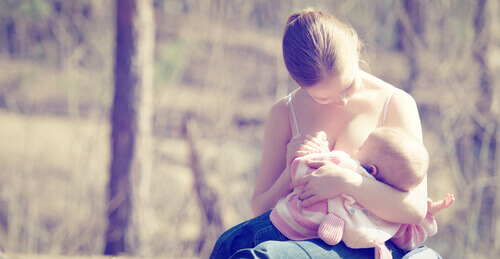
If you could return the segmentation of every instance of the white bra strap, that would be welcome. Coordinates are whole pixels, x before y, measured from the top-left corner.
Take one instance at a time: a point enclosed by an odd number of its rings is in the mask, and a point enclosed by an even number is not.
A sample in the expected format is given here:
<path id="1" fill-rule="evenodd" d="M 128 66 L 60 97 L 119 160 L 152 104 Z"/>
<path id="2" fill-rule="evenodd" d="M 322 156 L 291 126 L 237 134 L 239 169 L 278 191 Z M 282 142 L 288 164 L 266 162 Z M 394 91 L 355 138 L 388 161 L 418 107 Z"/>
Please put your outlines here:
<path id="1" fill-rule="evenodd" d="M 392 89 L 385 103 L 383 115 L 382 122 L 382 126 L 385 126 L 386 124 L 386 120 L 388 108 L 389 103 L 393 95 L 393 94 L 395 91 L 396 90 Z"/>
<path id="2" fill-rule="evenodd" d="M 300 133 L 296 116 L 293 106 L 292 100 L 291 97 L 292 94 L 290 93 L 287 97 L 291 112 L 292 116 L 296 131 L 296 135 L 293 137 L 295 138 L 301 135 L 300 134 Z"/>

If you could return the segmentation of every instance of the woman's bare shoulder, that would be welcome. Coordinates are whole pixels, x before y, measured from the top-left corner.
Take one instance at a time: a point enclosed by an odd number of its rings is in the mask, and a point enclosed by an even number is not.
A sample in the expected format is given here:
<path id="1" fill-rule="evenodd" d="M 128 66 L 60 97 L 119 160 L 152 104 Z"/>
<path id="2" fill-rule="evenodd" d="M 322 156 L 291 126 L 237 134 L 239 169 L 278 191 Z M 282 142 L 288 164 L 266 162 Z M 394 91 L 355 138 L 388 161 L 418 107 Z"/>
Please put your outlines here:
<path id="1" fill-rule="evenodd" d="M 377 90 L 381 94 L 378 96 L 385 96 L 385 99 L 392 93 L 388 106 L 386 121 L 386 125 L 389 126 L 400 127 L 406 129 L 415 136 L 420 139 L 422 134 L 421 129 L 420 117 L 419 117 L 417 105 L 413 97 L 405 91 L 392 85 L 373 75 L 363 72 L 363 76 L 370 88 Z"/>
<path id="2" fill-rule="evenodd" d="M 277 100 L 271 108 L 268 116 L 276 117 L 277 116 L 279 117 L 288 116 L 288 105 L 289 107 L 288 95 Z"/>
<path id="3" fill-rule="evenodd" d="M 416 101 L 414 99 L 410 94 L 396 87 L 393 94 L 388 107 L 387 118 L 387 126 L 393 126 L 400 127 L 405 129 L 418 138 L 422 140 L 422 132 L 420 118 Z"/>
<path id="4" fill-rule="evenodd" d="M 403 90 L 395 87 L 392 88 L 394 88 L 393 92 L 394 91 L 393 95 L 391 99 L 390 107 L 392 106 L 393 108 L 406 110 L 407 109 L 415 109 L 417 105 L 415 100 L 410 94 Z"/>
<path id="5" fill-rule="evenodd" d="M 301 94 L 297 94 L 300 92 L 300 87 L 292 92 L 288 95 L 281 98 L 276 101 L 274 105 L 270 108 L 269 116 L 274 116 L 285 117 L 288 119 L 289 112 L 290 106 L 290 99 L 291 97 L 293 103 L 301 100 L 297 100 L 301 98 Z"/>
<path id="6" fill-rule="evenodd" d="M 411 105 L 415 102 L 412 96 L 403 90 L 369 73 L 362 71 L 361 74 L 366 86 L 371 89 L 379 91 L 382 95 L 386 96 L 392 92 L 391 102 L 402 104 L 409 101 Z"/>
<path id="7" fill-rule="evenodd" d="M 270 108 L 267 116 L 266 123 L 266 131 L 269 134 L 265 134 L 271 137 L 269 139 L 288 137 L 288 135 L 291 135 L 290 129 L 289 112 L 289 104 L 288 97 L 286 96 L 274 102 L 276 103 Z"/>

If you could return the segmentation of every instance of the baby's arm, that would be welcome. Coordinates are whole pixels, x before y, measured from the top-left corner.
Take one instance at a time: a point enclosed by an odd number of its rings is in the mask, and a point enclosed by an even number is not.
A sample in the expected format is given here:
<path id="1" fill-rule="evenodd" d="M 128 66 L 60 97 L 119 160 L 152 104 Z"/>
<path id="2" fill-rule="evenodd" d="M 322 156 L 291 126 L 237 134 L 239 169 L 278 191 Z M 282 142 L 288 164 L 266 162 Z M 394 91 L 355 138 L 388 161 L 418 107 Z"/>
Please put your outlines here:
<path id="1" fill-rule="evenodd" d="M 391 240 L 395 245 L 404 250 L 411 250 L 416 248 L 424 242 L 428 236 L 434 236 L 437 232 L 437 224 L 434 217 L 437 213 L 443 209 L 447 208 L 453 204 L 454 200 L 454 195 L 448 193 L 444 199 L 436 202 L 434 202 L 430 199 L 428 199 L 428 211 L 426 216 L 424 220 L 421 224 L 417 225 L 406 224 L 402 224 L 398 231 Z"/>

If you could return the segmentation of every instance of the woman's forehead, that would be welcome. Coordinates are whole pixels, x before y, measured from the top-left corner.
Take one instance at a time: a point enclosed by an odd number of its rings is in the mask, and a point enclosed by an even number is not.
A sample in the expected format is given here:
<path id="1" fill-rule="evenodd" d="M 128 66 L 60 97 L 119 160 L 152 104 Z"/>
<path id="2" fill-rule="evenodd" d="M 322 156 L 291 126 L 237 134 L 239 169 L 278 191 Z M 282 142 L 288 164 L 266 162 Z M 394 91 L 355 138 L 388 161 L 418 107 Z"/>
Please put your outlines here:
<path id="1" fill-rule="evenodd" d="M 343 73 L 338 73 L 334 75 L 328 75 L 326 76 L 316 84 L 311 87 L 311 89 L 313 89 L 318 92 L 323 91 L 331 91 L 332 89 L 341 90 L 348 87 L 352 84 L 354 77 L 354 73 L 351 71 L 346 71 Z"/>

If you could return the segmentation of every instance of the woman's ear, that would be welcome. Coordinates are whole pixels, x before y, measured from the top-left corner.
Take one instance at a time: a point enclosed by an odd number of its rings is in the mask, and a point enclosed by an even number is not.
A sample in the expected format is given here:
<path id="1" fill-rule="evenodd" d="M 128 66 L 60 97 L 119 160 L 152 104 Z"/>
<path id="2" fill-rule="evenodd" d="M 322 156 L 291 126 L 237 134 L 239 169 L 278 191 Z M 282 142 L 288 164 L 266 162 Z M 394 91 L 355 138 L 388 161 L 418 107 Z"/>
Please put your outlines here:
<path id="1" fill-rule="evenodd" d="M 369 166 L 370 172 L 371 175 L 374 176 L 378 173 L 378 170 L 376 166 L 372 164 L 372 165 Z"/>

